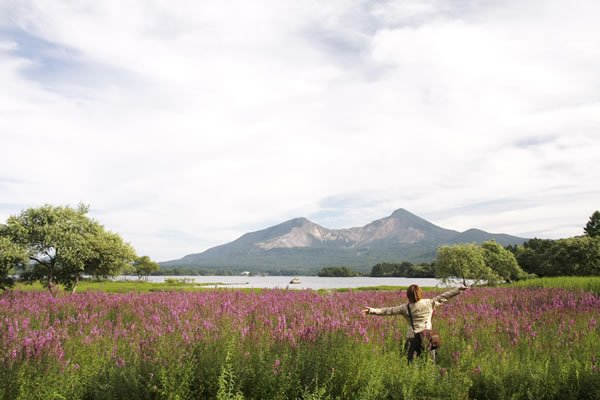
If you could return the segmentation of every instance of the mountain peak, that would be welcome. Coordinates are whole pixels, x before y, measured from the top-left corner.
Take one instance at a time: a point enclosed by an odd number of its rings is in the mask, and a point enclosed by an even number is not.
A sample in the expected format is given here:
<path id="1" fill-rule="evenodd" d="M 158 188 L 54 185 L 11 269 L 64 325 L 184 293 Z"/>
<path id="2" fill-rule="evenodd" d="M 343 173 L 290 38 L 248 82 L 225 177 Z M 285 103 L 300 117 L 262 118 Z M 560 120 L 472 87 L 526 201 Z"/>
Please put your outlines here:
<path id="1" fill-rule="evenodd" d="M 301 225 L 306 223 L 310 223 L 311 221 L 304 217 L 297 217 L 299 218 L 294 218 L 285 222 L 285 223 L 290 224 L 297 225 Z"/>
<path id="2" fill-rule="evenodd" d="M 270 233 L 263 236 L 262 240 L 255 243 L 257 247 L 267 250 L 277 248 L 304 247 L 309 247 L 316 241 L 320 240 L 323 233 L 326 229 L 321 227 L 304 217 L 300 217 L 289 220 L 272 228 L 262 231 Z"/>
<path id="3" fill-rule="evenodd" d="M 391 217 L 397 217 L 395 218 L 401 217 L 405 217 L 409 216 L 411 217 L 415 217 L 417 216 L 411 213 L 407 210 L 403 208 L 400 208 L 396 210 L 391 214 Z"/>

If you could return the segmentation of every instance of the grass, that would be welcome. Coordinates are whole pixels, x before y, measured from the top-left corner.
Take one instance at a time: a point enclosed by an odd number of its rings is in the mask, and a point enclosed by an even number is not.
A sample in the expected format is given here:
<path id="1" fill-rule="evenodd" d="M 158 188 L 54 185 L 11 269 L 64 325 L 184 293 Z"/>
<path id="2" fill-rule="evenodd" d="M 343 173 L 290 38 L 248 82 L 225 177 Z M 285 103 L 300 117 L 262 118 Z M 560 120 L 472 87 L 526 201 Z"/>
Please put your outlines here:
<path id="1" fill-rule="evenodd" d="M 514 282 L 508 285 L 508 287 L 523 288 L 559 288 L 577 291 L 588 291 L 600 296 L 600 277 L 593 276 L 595 277 L 548 277 L 531 279 Z"/>
<path id="2" fill-rule="evenodd" d="M 167 279 L 165 282 L 157 283 L 140 280 L 118 281 L 114 281 L 104 280 L 100 281 L 94 280 L 84 280 L 79 283 L 76 292 L 97 291 L 112 293 L 123 293 L 138 292 L 143 293 L 152 292 L 175 291 L 184 291 L 189 292 L 209 290 L 216 288 L 227 288 L 228 284 L 220 282 L 198 283 L 183 279 Z M 378 286 L 370 286 L 351 288 L 318 289 L 316 291 L 323 294 L 336 292 L 363 291 L 395 291 L 406 290 L 409 286 L 401 286 L 382 285 Z M 31 291 L 36 290 L 42 291 L 47 290 L 38 282 L 31 284 L 17 283 L 15 290 Z M 236 288 L 234 290 L 259 292 L 265 289 L 257 288 Z M 435 287 L 422 287 L 426 291 L 439 291 L 442 289 Z"/>
<path id="3" fill-rule="evenodd" d="M 200 291 L 217 286 L 222 287 L 224 284 L 220 282 L 210 283 L 194 283 L 175 280 L 171 280 L 161 283 L 156 283 L 136 280 L 132 281 L 104 281 L 86 280 L 79 283 L 77 288 L 77 292 L 98 291 L 113 293 L 144 292 L 175 291 Z M 31 284 L 18 283 L 14 289 L 27 291 L 34 290 L 45 290 L 40 283 Z"/>

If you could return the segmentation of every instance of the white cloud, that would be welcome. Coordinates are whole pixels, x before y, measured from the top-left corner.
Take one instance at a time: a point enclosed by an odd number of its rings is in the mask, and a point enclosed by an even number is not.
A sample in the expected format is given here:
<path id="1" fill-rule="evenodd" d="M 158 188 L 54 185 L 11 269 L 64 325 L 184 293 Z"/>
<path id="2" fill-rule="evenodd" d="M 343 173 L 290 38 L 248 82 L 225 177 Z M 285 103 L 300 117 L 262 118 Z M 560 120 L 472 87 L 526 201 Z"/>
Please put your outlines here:
<path id="1" fill-rule="evenodd" d="M 475 227 L 491 231 L 547 237 L 572 236 L 598 206 L 600 102 L 600 49 L 594 43 L 600 32 L 596 22 L 600 8 L 594 1 L 472 2 L 460 5 L 453 1 L 345 1 L 321 2 L 263 1 L 259 2 L 119 1 L 30 1 L 6 1 L 0 7 L 0 136 L 4 148 L 0 168 L 0 221 L 23 208 L 41 204 L 90 203 L 95 217 L 131 242 L 140 252 L 161 260 L 175 258 L 235 239 L 239 235 L 297 216 L 320 215 L 336 227 L 361 225 L 403 207 L 448 228 L 460 230 Z M 361 198 L 356 208 L 322 204 L 324 199 Z M 497 202 L 502 199 L 517 199 L 501 209 L 469 206 Z"/>

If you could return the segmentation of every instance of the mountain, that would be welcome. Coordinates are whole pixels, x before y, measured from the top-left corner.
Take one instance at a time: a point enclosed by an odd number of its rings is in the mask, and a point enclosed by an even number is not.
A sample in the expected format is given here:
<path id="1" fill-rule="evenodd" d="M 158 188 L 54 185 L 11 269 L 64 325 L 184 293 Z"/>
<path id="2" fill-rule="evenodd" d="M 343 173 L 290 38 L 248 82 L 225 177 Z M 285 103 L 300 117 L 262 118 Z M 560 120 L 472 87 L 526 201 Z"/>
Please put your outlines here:
<path id="1" fill-rule="evenodd" d="M 389 216 L 372 222 L 364 226 L 342 229 L 327 229 L 305 218 L 296 218 L 262 230 L 245 234 L 233 242 L 211 248 L 201 253 L 187 255 L 181 259 L 159 263 L 163 269 L 182 267 L 205 269 L 247 270 L 255 272 L 286 271 L 314 273 L 326 266 L 349 266 L 361 271 L 368 272 L 377 262 L 430 262 L 434 260 L 438 246 L 445 244 L 467 243 L 494 240 L 503 245 L 523 243 L 526 239 L 504 234 L 494 234 L 475 229 L 460 232 L 440 227 L 403 209 L 398 209 Z"/>

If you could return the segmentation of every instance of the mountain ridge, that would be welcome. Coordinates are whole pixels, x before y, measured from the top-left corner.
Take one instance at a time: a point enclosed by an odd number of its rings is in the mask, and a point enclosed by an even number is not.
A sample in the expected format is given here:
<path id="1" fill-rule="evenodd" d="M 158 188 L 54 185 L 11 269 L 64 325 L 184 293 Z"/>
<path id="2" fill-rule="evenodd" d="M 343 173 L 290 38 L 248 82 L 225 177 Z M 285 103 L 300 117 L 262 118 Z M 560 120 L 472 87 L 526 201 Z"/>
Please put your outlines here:
<path id="1" fill-rule="evenodd" d="M 294 218 L 264 229 L 244 234 L 234 241 L 211 248 L 203 252 L 186 255 L 180 259 L 159 263 L 165 268 L 185 267 L 190 268 L 223 268 L 256 272 L 298 270 L 313 273 L 326 266 L 350 266 L 366 272 L 370 267 L 379 262 L 429 262 L 433 260 L 437 249 L 440 245 L 473 242 L 478 243 L 488 240 L 495 240 L 503 245 L 523 243 L 527 239 L 505 234 L 490 233 L 474 228 L 461 232 L 440 227 L 400 207 L 387 217 L 375 220 L 363 226 L 338 229 L 328 229 L 304 217 Z"/>

